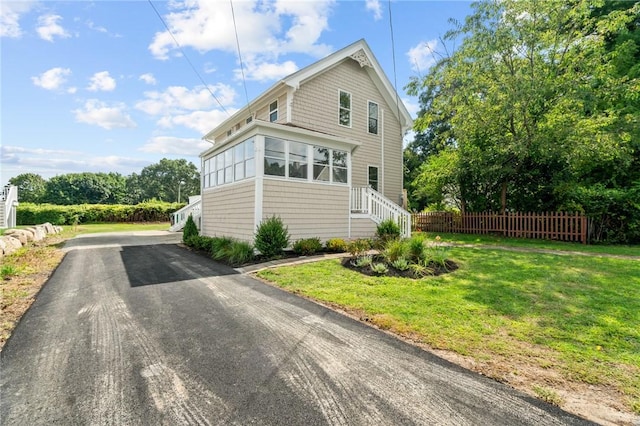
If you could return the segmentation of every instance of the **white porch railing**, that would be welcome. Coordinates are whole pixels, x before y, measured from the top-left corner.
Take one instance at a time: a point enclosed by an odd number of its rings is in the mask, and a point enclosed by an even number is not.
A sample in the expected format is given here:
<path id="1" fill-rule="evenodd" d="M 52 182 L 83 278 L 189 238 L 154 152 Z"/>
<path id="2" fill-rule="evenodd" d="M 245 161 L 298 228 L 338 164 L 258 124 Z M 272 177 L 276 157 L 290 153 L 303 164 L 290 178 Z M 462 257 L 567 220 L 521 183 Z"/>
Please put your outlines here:
<path id="1" fill-rule="evenodd" d="M 16 186 L 10 185 L 6 185 L 0 192 L 0 228 L 12 228 L 16 226 L 16 212 L 18 204 L 18 190 Z"/>
<path id="2" fill-rule="evenodd" d="M 181 209 L 171 214 L 171 224 L 170 231 L 176 232 L 182 230 L 189 216 L 192 216 L 194 221 L 199 230 L 201 227 L 201 197 L 190 197 L 192 202 Z"/>
<path id="3" fill-rule="evenodd" d="M 378 192 L 368 187 L 356 187 L 351 189 L 351 213 L 364 214 L 368 215 L 374 222 L 378 224 L 385 220 L 391 219 L 395 221 L 399 226 L 403 237 L 410 237 L 411 231 L 411 214 Z"/>

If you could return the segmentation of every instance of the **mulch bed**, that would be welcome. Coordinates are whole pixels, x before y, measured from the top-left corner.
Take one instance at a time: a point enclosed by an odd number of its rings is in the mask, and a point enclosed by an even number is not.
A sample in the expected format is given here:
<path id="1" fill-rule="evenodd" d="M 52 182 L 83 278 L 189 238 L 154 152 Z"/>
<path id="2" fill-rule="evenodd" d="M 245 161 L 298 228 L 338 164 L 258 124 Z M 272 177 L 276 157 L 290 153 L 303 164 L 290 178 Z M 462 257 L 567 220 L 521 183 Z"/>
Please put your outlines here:
<path id="1" fill-rule="evenodd" d="M 388 270 L 387 274 L 380 275 L 372 270 L 371 266 L 359 267 L 355 266 L 352 262 L 355 262 L 355 258 L 344 258 L 341 263 L 343 267 L 359 272 L 365 275 L 377 277 L 379 276 L 398 277 L 416 279 L 420 279 L 426 276 L 436 276 L 452 272 L 458 269 L 458 265 L 454 262 L 450 260 L 445 261 L 445 266 L 431 262 L 428 266 L 425 274 L 416 274 L 413 270 L 409 269 L 402 271 L 397 269 L 392 266 L 387 264 Z M 372 264 L 384 262 L 384 258 L 380 255 L 372 255 Z"/>

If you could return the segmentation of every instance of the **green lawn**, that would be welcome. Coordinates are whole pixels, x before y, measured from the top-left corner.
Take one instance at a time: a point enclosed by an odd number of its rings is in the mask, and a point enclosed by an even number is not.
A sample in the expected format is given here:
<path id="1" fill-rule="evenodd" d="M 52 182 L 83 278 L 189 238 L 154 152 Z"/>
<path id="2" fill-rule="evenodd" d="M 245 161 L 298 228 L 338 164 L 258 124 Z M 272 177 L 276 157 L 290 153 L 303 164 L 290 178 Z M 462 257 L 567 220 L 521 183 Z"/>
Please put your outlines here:
<path id="1" fill-rule="evenodd" d="M 415 336 L 432 347 L 451 350 L 478 360 L 523 358 L 539 367 L 556 369 L 565 379 L 614 387 L 627 395 L 629 407 L 640 413 L 640 261 L 601 257 L 511 252 L 503 250 L 455 247 L 450 250 L 450 256 L 461 267 L 453 273 L 419 280 L 368 277 L 342 267 L 338 259 L 261 271 L 258 275 L 282 287 L 316 299 L 360 311 L 380 327 Z"/>
<path id="2" fill-rule="evenodd" d="M 597 254 L 606 254 L 632 256 L 640 257 L 640 245 L 615 245 L 593 244 L 587 245 L 579 243 L 547 240 L 528 239 L 520 238 L 510 238 L 492 235 L 478 235 L 446 233 L 425 233 L 430 239 L 437 235 L 441 236 L 443 242 L 448 242 L 456 244 L 464 244 L 485 245 L 506 246 L 520 248 L 542 249 L 564 251 L 572 251 Z"/>

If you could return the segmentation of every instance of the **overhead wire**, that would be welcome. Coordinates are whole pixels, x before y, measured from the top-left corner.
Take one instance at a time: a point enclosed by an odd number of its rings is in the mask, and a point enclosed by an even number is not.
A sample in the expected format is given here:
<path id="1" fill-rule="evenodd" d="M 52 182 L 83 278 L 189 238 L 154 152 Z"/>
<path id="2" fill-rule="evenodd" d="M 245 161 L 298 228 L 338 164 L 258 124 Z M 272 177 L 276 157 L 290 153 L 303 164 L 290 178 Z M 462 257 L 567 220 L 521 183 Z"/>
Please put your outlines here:
<path id="1" fill-rule="evenodd" d="M 209 86 L 204 80 L 191 61 L 184 50 L 171 30 L 164 19 L 159 12 L 151 0 L 148 0 L 148 2 L 168 32 L 181 53 L 204 86 L 215 100 L 223 111 L 229 116 L 231 115 L 220 101 L 213 92 Z"/>
<path id="2" fill-rule="evenodd" d="M 391 39 L 392 59 L 393 64 L 394 84 L 394 88 L 396 100 L 397 114 L 399 122 L 401 121 L 400 108 L 400 104 L 398 92 L 397 87 L 397 75 L 396 64 L 395 45 L 393 24 L 392 19 L 391 0 L 388 0 L 388 9 L 390 32 Z M 402 126 L 400 126 L 400 137 L 403 138 L 402 131 Z"/>
<path id="3" fill-rule="evenodd" d="M 239 40 L 236 22 L 234 8 L 233 4 L 233 0 L 229 0 L 231 8 L 232 18 L 233 22 L 236 41 L 237 49 L 238 56 L 240 65 L 241 73 L 248 111 L 252 115 L 248 94 L 245 76 L 244 69 Z"/>

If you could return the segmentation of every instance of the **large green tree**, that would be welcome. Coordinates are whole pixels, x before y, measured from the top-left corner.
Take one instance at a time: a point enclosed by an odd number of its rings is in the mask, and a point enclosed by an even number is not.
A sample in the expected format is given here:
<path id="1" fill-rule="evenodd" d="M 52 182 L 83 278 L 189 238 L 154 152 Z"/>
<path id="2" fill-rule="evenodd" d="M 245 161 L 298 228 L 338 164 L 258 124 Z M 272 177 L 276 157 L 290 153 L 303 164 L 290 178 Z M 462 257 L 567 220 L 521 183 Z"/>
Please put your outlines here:
<path id="1" fill-rule="evenodd" d="M 543 210 L 571 207 L 587 210 L 584 195 L 595 188 L 626 190 L 636 186 L 638 175 L 638 156 L 640 97 L 638 74 L 638 3 L 577 0 L 566 2 L 544 2 L 533 0 L 498 0 L 475 3 L 472 15 L 444 36 L 447 41 L 461 40 L 455 52 L 441 59 L 424 78 L 414 78 L 407 87 L 413 95 L 426 94 L 423 113 L 416 122 L 416 131 L 433 134 L 432 146 L 452 145 L 457 154 L 455 167 L 421 167 L 414 181 L 433 182 L 432 173 L 448 173 L 445 182 L 457 182 L 462 208 L 470 210 Z M 437 156 L 451 155 L 446 151 L 431 154 Z M 442 161 L 432 160 L 433 164 L 443 166 Z"/>
<path id="2" fill-rule="evenodd" d="M 186 200 L 188 196 L 195 195 L 200 193 L 200 174 L 198 168 L 192 163 L 184 159 L 177 159 L 173 160 L 164 158 L 158 162 L 146 167 L 141 172 L 136 178 L 142 199 L 150 199 L 155 198 L 163 201 L 174 202 L 178 201 L 178 194 L 180 191 L 180 202 Z"/>
<path id="3" fill-rule="evenodd" d="M 39 203 L 45 193 L 46 180 L 37 174 L 31 173 L 24 173 L 9 179 L 9 183 L 17 187 L 18 189 L 18 193 L 19 201 L 24 202 Z"/>
<path id="4" fill-rule="evenodd" d="M 41 201 L 48 203 L 65 205 L 80 204 L 117 204 L 123 202 L 125 194 L 125 185 L 126 181 L 124 177 L 118 173 L 86 173 L 72 173 L 56 176 L 47 181 L 45 193 Z"/>

